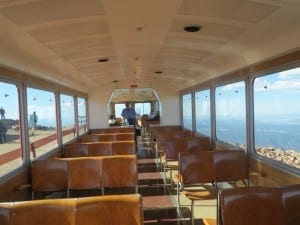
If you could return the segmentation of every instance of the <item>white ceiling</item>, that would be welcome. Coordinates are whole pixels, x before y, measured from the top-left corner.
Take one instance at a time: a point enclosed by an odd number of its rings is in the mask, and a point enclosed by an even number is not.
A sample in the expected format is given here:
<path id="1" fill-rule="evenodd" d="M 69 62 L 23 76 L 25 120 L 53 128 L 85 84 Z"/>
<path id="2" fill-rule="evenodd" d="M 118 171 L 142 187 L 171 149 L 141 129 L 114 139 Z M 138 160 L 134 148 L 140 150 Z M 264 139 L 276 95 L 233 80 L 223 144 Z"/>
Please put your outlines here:
<path id="1" fill-rule="evenodd" d="M 115 85 L 114 80 L 118 80 L 118 88 L 129 88 L 131 84 L 136 84 L 140 87 L 154 87 L 158 84 L 164 83 L 175 89 L 180 90 L 195 84 L 259 61 L 300 47 L 300 0 L 160 0 L 17 0 L 0 0 L 0 63 L 7 66 L 87 92 L 103 85 Z M 198 24 L 203 27 L 198 33 L 186 33 L 182 27 L 192 24 Z M 102 58 L 108 58 L 109 62 L 101 63 L 97 62 Z M 158 75 L 157 71 L 163 72 Z"/>

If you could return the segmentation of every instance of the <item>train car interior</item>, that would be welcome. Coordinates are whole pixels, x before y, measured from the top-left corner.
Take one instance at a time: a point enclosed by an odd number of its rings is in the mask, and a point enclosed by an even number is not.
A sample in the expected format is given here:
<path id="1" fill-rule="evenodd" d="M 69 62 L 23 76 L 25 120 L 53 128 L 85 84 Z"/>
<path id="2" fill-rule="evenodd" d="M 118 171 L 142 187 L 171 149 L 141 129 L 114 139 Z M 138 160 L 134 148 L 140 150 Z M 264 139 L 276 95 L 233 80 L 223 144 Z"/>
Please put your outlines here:
<path id="1" fill-rule="evenodd" d="M 0 225 L 38 224 L 141 225 L 240 225 L 244 217 L 250 225 L 300 225 L 300 0 L 126 0 L 0 0 Z"/>

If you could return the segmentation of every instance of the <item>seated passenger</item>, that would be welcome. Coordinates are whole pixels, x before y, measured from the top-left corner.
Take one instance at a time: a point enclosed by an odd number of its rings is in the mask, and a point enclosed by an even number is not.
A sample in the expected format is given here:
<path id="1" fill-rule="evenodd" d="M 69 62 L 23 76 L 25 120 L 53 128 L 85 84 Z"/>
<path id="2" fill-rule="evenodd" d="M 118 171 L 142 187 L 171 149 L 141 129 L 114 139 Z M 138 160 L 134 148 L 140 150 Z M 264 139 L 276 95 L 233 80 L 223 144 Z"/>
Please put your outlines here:
<path id="1" fill-rule="evenodd" d="M 114 114 L 112 114 L 111 113 L 110 118 L 108 122 L 110 126 L 112 126 L 116 125 L 117 121 Z"/>
<path id="2" fill-rule="evenodd" d="M 149 120 L 154 121 L 159 120 L 159 111 L 154 111 L 156 112 L 152 111 L 151 112 L 149 116 Z"/>

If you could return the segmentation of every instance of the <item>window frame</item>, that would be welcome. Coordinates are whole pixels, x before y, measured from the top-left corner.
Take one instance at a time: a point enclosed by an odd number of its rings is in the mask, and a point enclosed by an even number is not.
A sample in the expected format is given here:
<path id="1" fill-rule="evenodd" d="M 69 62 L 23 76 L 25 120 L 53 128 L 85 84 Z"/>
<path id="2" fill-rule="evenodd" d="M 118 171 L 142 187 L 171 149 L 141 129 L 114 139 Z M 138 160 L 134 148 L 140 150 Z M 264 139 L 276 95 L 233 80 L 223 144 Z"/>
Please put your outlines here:
<path id="1" fill-rule="evenodd" d="M 28 88 L 37 90 L 39 91 L 48 92 L 52 94 L 53 94 L 54 104 L 55 123 L 56 129 L 56 139 L 57 145 L 53 148 L 38 156 L 32 158 L 30 157 L 32 153 L 31 152 L 30 150 L 31 146 L 29 139 L 31 136 L 29 133 L 29 129 L 30 127 L 28 118 L 27 121 L 28 131 L 27 135 L 29 144 L 28 146 L 30 161 L 33 161 L 37 159 L 47 158 L 47 157 L 60 149 L 60 142 L 59 135 L 60 137 L 58 122 L 57 124 L 58 119 L 58 115 L 57 110 L 58 104 L 56 96 L 58 94 L 53 90 L 45 88 L 41 88 L 40 86 L 31 85 L 27 85 L 25 88 L 26 94 L 26 104 L 27 118 L 31 117 L 30 116 L 30 113 L 28 109 Z M 40 139 L 36 140 L 39 141 Z"/>
<path id="2" fill-rule="evenodd" d="M 250 103 L 248 103 L 247 83 L 246 74 L 242 79 L 240 78 L 235 78 L 226 80 L 226 82 L 219 82 L 215 84 L 212 88 L 213 102 L 213 106 L 212 114 L 214 123 L 212 128 L 213 132 L 213 138 L 215 142 L 220 144 L 223 146 L 229 146 L 235 149 L 241 149 L 247 151 L 249 145 L 248 144 L 248 138 L 247 119 L 247 111 L 248 107 L 246 106 Z M 217 126 L 216 99 L 216 89 L 219 87 L 228 85 L 236 83 L 240 83 L 238 82 L 244 82 L 245 86 L 244 98 L 245 106 L 245 148 L 242 148 L 230 142 L 220 139 L 217 138 Z"/>
<path id="3" fill-rule="evenodd" d="M 84 98 L 86 101 L 86 111 L 87 123 L 89 119 L 88 108 L 88 95 L 79 91 L 66 87 L 58 85 L 55 83 L 35 77 L 31 75 L 22 73 L 23 72 L 16 73 L 11 69 L 3 67 L 0 67 L 0 80 L 1 82 L 16 86 L 18 95 L 18 104 L 20 127 L 20 147 L 22 152 L 23 158 L 22 163 L 17 167 L 11 170 L 6 172 L 0 176 L 0 184 L 4 183 L 6 182 L 17 174 L 26 170 L 27 170 L 33 160 L 40 159 L 44 159 L 52 156 L 56 154 L 62 149 L 64 144 L 60 138 L 62 132 L 61 125 L 60 102 L 60 94 L 71 95 L 73 99 L 76 97 Z M 54 97 L 53 101 L 56 101 L 54 105 L 56 118 L 55 119 L 57 130 L 56 128 L 57 137 L 58 135 L 57 141 L 58 145 L 54 148 L 39 156 L 33 159 L 30 158 L 30 154 L 29 131 L 28 116 L 29 116 L 27 108 L 27 88 L 31 88 L 49 92 L 53 93 Z M 74 102 L 74 108 L 78 109 L 77 108 L 77 104 L 76 106 Z M 76 139 L 77 134 L 72 141 Z M 88 128 L 88 122 L 87 124 L 87 130 Z"/>
<path id="4" fill-rule="evenodd" d="M 182 94 L 181 97 L 181 110 L 182 114 L 181 112 L 182 118 L 182 125 L 183 129 L 190 130 L 190 131 L 194 131 L 194 125 L 195 127 L 194 118 L 194 92 L 190 91 L 192 92 L 187 92 Z M 183 99 L 185 95 L 190 95 L 191 99 L 190 101 L 191 107 L 191 129 L 188 128 L 184 126 L 184 99 Z"/>
<path id="5" fill-rule="evenodd" d="M 87 114 L 87 99 L 85 97 L 77 96 L 76 95 L 77 107 L 77 119 L 78 117 L 77 121 L 78 133 L 79 136 L 84 134 L 88 132 L 87 123 L 88 122 L 87 117 L 88 117 Z M 84 106 L 85 118 L 85 122 L 83 126 L 85 127 L 81 128 L 82 124 L 80 124 L 80 116 L 79 114 L 81 110 L 79 110 L 79 106 L 80 102 L 79 100 L 84 100 Z M 79 131 L 84 130 L 81 132 Z"/>
<path id="6" fill-rule="evenodd" d="M 203 135 L 207 135 L 205 134 L 200 132 L 200 130 L 197 130 L 197 106 L 196 108 L 197 93 L 207 91 L 209 95 L 209 127 L 210 125 L 209 129 L 210 131 L 208 137 L 211 138 L 212 134 L 212 104 L 211 91 L 211 87 L 207 87 L 209 88 L 197 89 L 194 92 L 194 103 L 193 101 L 194 107 L 194 114 L 195 122 L 194 120 L 195 128 L 195 133 Z"/>
<path id="7" fill-rule="evenodd" d="M 5 173 L 4 175 L 0 176 L 0 184 L 3 182 L 7 181 L 10 177 L 14 176 L 25 169 L 26 169 L 30 162 L 30 157 L 27 150 L 26 151 L 27 147 L 28 139 L 27 141 L 25 137 L 25 133 L 27 125 L 27 120 L 25 116 L 24 116 L 27 110 L 24 106 L 25 104 L 26 106 L 26 92 L 23 83 L 12 79 L 7 79 L 4 75 L 4 77 L 1 76 L 2 74 L 0 76 L 0 82 L 9 84 L 10 85 L 14 85 L 16 86 L 18 102 L 19 118 L 19 123 L 21 126 L 19 127 L 20 135 L 19 133 L 20 139 L 20 151 L 23 157 L 23 159 L 21 165 Z"/>
<path id="8" fill-rule="evenodd" d="M 61 140 L 61 145 L 64 145 L 71 142 L 76 139 L 77 136 L 78 138 L 78 133 L 77 128 L 78 130 L 77 119 L 76 120 L 78 112 L 76 111 L 77 103 L 75 96 L 69 93 L 61 92 L 57 94 L 60 96 L 59 97 L 59 101 L 58 106 L 60 112 L 60 116 L 59 120 L 60 124 Z M 64 142 L 63 137 L 63 126 L 62 119 L 63 119 L 62 115 L 63 115 L 61 107 L 62 107 L 62 103 L 61 105 L 62 99 L 61 97 L 62 95 L 67 96 L 71 98 L 72 98 L 73 103 L 73 107 L 74 125 L 74 134 L 73 138 L 69 139 Z"/>
<path id="9" fill-rule="evenodd" d="M 250 139 L 249 152 L 253 158 L 260 160 L 265 163 L 285 171 L 296 175 L 300 175 L 300 169 L 290 166 L 287 164 L 282 163 L 279 161 L 260 155 L 256 152 L 255 145 L 255 131 L 254 98 L 254 87 L 255 79 L 266 76 L 281 72 L 288 70 L 290 70 L 300 66 L 300 62 L 294 62 L 284 65 L 279 65 L 275 67 L 259 71 L 249 74 L 249 101 L 252 107 L 249 107 L 249 112 L 251 124 L 250 125 Z"/>

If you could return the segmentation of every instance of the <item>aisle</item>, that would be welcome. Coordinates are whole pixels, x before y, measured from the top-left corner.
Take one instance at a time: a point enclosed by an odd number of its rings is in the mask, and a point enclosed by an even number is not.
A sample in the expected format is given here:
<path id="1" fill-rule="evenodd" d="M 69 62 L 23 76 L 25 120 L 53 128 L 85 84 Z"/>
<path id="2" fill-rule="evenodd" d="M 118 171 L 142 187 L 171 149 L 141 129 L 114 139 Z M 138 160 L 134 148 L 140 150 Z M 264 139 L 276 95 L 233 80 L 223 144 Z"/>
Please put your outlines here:
<path id="1" fill-rule="evenodd" d="M 190 211 L 187 207 L 186 210 L 187 218 L 181 218 L 178 214 L 178 210 L 176 207 L 176 202 L 174 202 L 174 197 L 177 193 L 170 193 L 170 187 L 164 183 L 162 171 L 157 165 L 154 156 L 155 155 L 152 151 L 152 146 L 148 139 L 147 139 L 138 136 L 137 141 L 138 152 L 139 188 L 139 192 L 142 196 L 143 200 L 144 224 L 161 225 L 186 225 L 190 224 L 190 218 L 189 220 Z M 185 212 L 182 209 L 181 212 Z"/>

